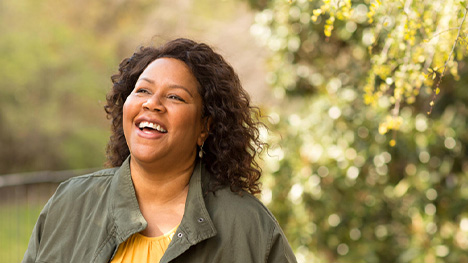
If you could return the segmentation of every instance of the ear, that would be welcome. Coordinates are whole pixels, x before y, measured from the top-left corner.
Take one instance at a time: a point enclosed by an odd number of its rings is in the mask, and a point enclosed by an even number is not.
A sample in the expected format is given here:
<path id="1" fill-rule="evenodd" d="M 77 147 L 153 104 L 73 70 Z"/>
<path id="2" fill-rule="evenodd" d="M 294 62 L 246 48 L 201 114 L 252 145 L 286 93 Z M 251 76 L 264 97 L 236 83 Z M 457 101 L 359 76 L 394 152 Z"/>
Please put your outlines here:
<path id="1" fill-rule="evenodd" d="M 202 129 L 199 137 L 197 142 L 198 146 L 201 146 L 207 138 L 209 134 L 211 127 L 212 122 L 212 118 L 210 117 L 203 117 L 202 120 Z"/>

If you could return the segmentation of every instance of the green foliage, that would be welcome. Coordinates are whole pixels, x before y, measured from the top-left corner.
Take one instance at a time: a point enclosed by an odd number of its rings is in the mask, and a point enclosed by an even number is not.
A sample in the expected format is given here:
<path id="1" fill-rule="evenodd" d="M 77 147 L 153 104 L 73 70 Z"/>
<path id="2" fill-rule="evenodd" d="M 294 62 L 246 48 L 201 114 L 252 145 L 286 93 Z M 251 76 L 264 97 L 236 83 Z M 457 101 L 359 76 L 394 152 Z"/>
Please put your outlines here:
<path id="1" fill-rule="evenodd" d="M 466 117 L 468 113 L 465 103 L 459 102 L 448 105 L 437 119 L 428 119 L 425 114 L 414 114 L 414 109 L 406 107 L 401 110 L 405 121 L 401 128 L 407 132 L 398 135 L 396 147 L 389 147 L 387 138 L 377 132 L 378 121 L 384 114 L 367 109 L 354 90 L 347 88 L 341 88 L 336 99 L 326 95 L 318 95 L 301 102 L 296 99 L 287 102 L 303 106 L 291 114 L 281 114 L 279 109 L 273 109 L 271 114 L 278 118 L 272 128 L 273 133 L 269 138 L 272 148 L 265 162 L 267 178 L 264 183 L 266 196 L 272 195 L 270 206 L 285 230 L 299 257 L 305 262 L 403 262 L 461 262 L 468 259 L 465 252 L 468 247 L 468 236 L 466 223 L 468 215 L 464 209 L 467 205 L 468 167 L 466 148 L 468 141 L 466 133 Z M 456 101 L 457 93 L 442 99 Z"/>
<path id="2" fill-rule="evenodd" d="M 323 47 L 316 47 L 316 38 L 321 37 L 328 44 L 346 45 L 351 44 L 353 49 L 359 48 L 354 55 L 355 60 L 365 60 L 368 68 L 358 69 L 363 75 L 359 84 L 363 86 L 365 103 L 377 107 L 387 108 L 388 116 L 381 120 L 380 130 L 383 134 L 390 130 L 398 130 L 402 122 L 398 116 L 402 105 L 415 103 L 417 96 L 423 92 L 431 94 L 432 98 L 428 112 L 430 112 L 437 96 L 440 92 L 440 82 L 445 75 L 452 75 L 455 79 L 459 78 L 457 71 L 458 65 L 457 61 L 464 57 L 466 46 L 466 32 L 468 27 L 465 22 L 467 10 L 465 0 L 435 1 L 391 1 L 369 0 L 361 1 L 339 0 L 308 1 L 304 0 L 288 1 L 270 1 L 270 7 L 258 14 L 256 23 L 252 29 L 253 33 L 258 36 L 262 43 L 275 52 L 273 61 L 290 61 L 293 65 L 287 65 L 290 75 L 276 67 L 283 67 L 280 62 L 271 66 L 274 72 L 283 72 L 284 76 L 277 76 L 276 84 L 294 90 L 303 86 L 317 86 L 311 73 L 324 75 L 322 71 L 311 66 L 309 58 L 316 58 L 314 50 L 319 51 Z M 332 56 L 341 59 L 340 53 Z M 380 102 L 383 97 L 386 101 L 384 105 Z M 304 83 L 292 87 L 298 81 Z M 320 65 L 316 61 L 311 65 Z M 336 46 L 329 49 L 336 50 Z"/>
<path id="3" fill-rule="evenodd" d="M 106 94 L 111 85 L 109 76 L 115 72 L 121 55 L 122 50 L 128 41 L 126 33 L 138 25 L 139 20 L 135 18 L 131 23 L 126 22 L 135 12 L 142 15 L 150 0 L 133 1 L 130 7 L 128 1 L 88 1 L 60 3 L 54 0 L 49 0 L 36 2 L 7 0 L 1 2 L 0 15 L 0 28 L 2 35 L 0 42 L 0 130 L 0 174 L 35 170 L 54 169 L 71 169 L 102 166 L 105 158 L 104 150 L 108 135 L 108 126 L 103 108 Z"/>
<path id="4" fill-rule="evenodd" d="M 111 85 L 110 76 L 117 72 L 119 61 L 132 54 L 138 45 L 149 45 L 182 36 L 220 44 L 228 42 L 229 30 L 224 30 L 226 26 L 245 25 L 250 17 L 243 6 L 239 7 L 235 0 L 225 1 L 207 0 L 199 1 L 195 4 L 190 1 L 114 0 L 91 0 L 69 1 L 46 0 L 40 1 L 18 0 L 0 0 L 0 144 L 0 174 L 44 170 L 59 170 L 101 166 L 105 159 L 105 147 L 109 134 L 109 124 L 104 113 L 105 96 Z M 237 40 L 227 44 L 229 50 L 235 52 L 241 42 Z"/>
<path id="5" fill-rule="evenodd" d="M 251 31 L 271 53 L 268 64 L 271 73 L 266 77 L 279 104 L 269 108 L 271 131 L 266 137 L 272 147 L 264 161 L 265 171 L 263 199 L 277 216 L 301 262 L 468 262 L 468 212 L 465 208 L 468 202 L 467 122 L 468 114 L 468 97 L 463 88 L 468 80 L 463 41 L 466 24 L 463 19 L 466 10 L 460 1 L 298 1 L 272 0 L 265 9 L 259 11 Z M 431 109 L 435 91 L 438 101 Z M 393 135 L 385 134 L 393 129 Z"/>

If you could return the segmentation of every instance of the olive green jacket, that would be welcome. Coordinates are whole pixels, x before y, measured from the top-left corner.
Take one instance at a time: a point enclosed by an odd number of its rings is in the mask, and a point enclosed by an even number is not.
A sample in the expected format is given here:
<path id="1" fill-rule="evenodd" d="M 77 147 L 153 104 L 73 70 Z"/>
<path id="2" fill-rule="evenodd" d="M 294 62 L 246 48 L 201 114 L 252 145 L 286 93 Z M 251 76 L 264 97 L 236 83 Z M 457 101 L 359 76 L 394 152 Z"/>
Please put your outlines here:
<path id="1" fill-rule="evenodd" d="M 22 262 L 61 263 L 103 263 L 111 260 L 120 244 L 133 234 L 141 231 L 146 228 L 147 224 L 139 209 L 130 173 L 129 158 L 119 168 L 107 169 L 88 175 L 73 178 L 61 184 L 46 205 L 40 215 L 32 234 L 27 251 Z M 240 263 L 255 262 L 297 262 L 286 238 L 274 217 L 256 198 L 246 192 L 241 195 L 233 193 L 227 188 L 212 193 L 204 194 L 208 176 L 202 165 L 198 164 L 190 180 L 184 215 L 171 243 L 160 262 L 236 262 Z"/>

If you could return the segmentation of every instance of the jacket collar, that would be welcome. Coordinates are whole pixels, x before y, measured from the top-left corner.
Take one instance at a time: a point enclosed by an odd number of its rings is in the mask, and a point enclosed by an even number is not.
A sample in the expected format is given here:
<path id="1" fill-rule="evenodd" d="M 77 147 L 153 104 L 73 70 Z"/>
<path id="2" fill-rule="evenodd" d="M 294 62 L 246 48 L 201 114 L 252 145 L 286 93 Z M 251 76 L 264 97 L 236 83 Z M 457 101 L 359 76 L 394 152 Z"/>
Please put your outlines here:
<path id="1" fill-rule="evenodd" d="M 135 191 L 131 177 L 130 166 L 130 155 L 122 164 L 120 168 L 116 172 L 112 180 L 111 189 L 112 197 L 110 200 L 111 203 L 109 211 L 113 218 L 115 224 L 114 226 L 116 234 L 115 233 L 117 243 L 120 244 L 133 234 L 141 231 L 147 227 L 147 223 L 140 211 Z"/>
<path id="2" fill-rule="evenodd" d="M 200 161 L 197 161 L 189 183 L 189 189 L 186 201 L 184 214 L 180 225 L 171 243 L 164 256 L 165 260 L 169 261 L 181 254 L 191 246 L 211 237 L 215 236 L 217 232 L 207 210 L 203 196 L 204 185 L 209 184 L 209 175 Z M 111 185 L 113 198 L 111 198 L 111 214 L 114 219 L 117 243 L 120 244 L 133 234 L 141 231 L 147 227 L 147 223 L 140 211 L 133 184 L 130 171 L 130 157 L 128 157 L 116 172 Z"/>

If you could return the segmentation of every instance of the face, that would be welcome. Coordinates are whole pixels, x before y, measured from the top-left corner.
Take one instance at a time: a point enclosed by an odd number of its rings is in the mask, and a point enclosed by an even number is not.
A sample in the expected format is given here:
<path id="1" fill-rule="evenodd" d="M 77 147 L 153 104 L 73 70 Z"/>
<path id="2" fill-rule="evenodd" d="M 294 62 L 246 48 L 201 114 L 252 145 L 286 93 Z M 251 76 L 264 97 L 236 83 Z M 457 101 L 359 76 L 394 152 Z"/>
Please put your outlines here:
<path id="1" fill-rule="evenodd" d="M 193 164 L 196 155 L 197 145 L 201 145 L 206 138 L 207 134 L 201 115 L 202 109 L 202 100 L 198 90 L 198 82 L 184 62 L 171 58 L 159 58 L 151 63 L 141 74 L 132 92 L 127 98 L 123 107 L 123 128 L 127 143 L 131 154 L 132 160 L 140 163 L 174 165 Z"/>

